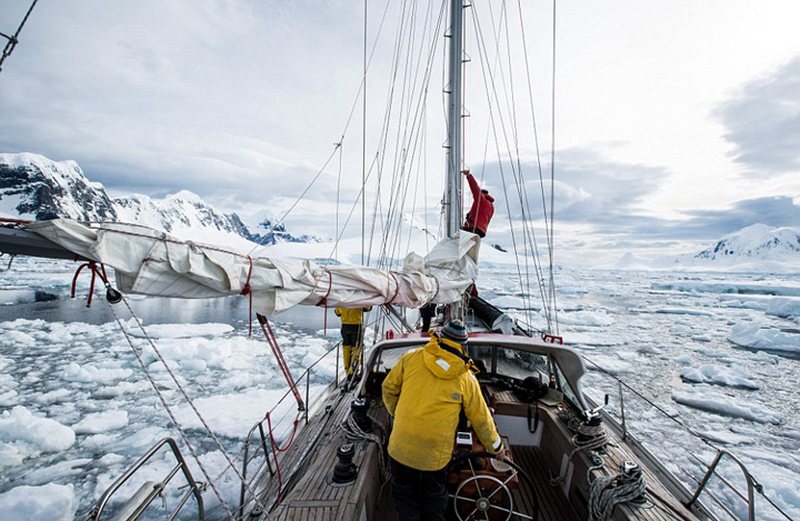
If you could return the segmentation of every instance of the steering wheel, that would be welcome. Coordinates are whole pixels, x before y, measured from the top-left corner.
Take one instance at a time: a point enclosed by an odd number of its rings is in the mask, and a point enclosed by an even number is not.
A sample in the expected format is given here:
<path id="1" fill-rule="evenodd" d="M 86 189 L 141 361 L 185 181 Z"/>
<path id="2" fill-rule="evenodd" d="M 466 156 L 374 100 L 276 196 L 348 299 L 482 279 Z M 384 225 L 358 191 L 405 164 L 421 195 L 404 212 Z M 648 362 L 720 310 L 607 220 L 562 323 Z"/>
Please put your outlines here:
<path id="1" fill-rule="evenodd" d="M 513 519 L 534 520 L 538 518 L 538 501 L 533 482 L 529 475 L 516 464 L 507 458 L 500 460 L 487 452 L 474 452 L 470 451 L 457 454 L 451 462 L 449 468 L 466 460 L 471 475 L 463 480 L 452 495 L 454 512 L 459 521 L 509 521 Z M 516 477 L 521 477 L 517 481 L 524 484 L 533 502 L 533 508 L 530 514 L 520 511 L 515 506 L 509 483 Z M 509 466 L 508 475 L 502 480 L 492 475 L 481 473 L 481 469 L 475 469 L 474 459 L 485 457 L 490 458 Z"/>

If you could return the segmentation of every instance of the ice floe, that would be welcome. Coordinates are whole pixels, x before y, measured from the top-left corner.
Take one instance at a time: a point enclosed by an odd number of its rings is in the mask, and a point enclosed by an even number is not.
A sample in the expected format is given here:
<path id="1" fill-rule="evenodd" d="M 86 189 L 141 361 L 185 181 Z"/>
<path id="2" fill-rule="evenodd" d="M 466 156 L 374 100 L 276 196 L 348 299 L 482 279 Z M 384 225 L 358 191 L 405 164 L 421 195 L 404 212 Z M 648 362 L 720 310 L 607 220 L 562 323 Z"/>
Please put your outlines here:
<path id="1" fill-rule="evenodd" d="M 219 336 L 233 332 L 234 328 L 228 324 L 214 323 L 208 323 L 204 324 L 154 324 L 146 327 L 146 331 L 147 335 L 153 338 L 170 339 L 193 338 L 203 336 Z M 135 336 L 143 336 L 144 334 L 140 329 L 133 329 L 131 333 Z"/>
<path id="2" fill-rule="evenodd" d="M 748 401 L 706 389 L 694 389 L 689 391 L 679 390 L 674 390 L 671 396 L 674 401 L 683 405 L 711 413 L 763 423 L 778 424 L 782 423 L 783 419 L 781 414 L 768 408 L 761 403 Z"/>
<path id="3" fill-rule="evenodd" d="M 783 282 L 767 283 L 757 283 L 742 281 L 718 281 L 710 282 L 688 280 L 684 281 L 660 282 L 651 282 L 651 289 L 668 290 L 699 293 L 720 293 L 754 295 L 769 295 L 800 296 L 800 284 L 795 284 Z"/>
<path id="4" fill-rule="evenodd" d="M 705 383 L 731 387 L 756 390 L 760 388 L 759 384 L 752 380 L 749 375 L 740 369 L 733 367 L 723 367 L 711 365 L 703 365 L 694 368 L 684 369 L 680 374 L 681 378 L 685 381 L 696 383 Z"/>
<path id="5" fill-rule="evenodd" d="M 45 521 L 71 521 L 77 508 L 77 503 L 72 485 L 47 484 L 40 486 L 18 486 L 0 495 L 0 519 L 6 520 Z"/>
<path id="6" fill-rule="evenodd" d="M 85 433 L 96 434 L 119 429 L 128 425 L 128 412 L 120 410 L 109 410 L 86 415 L 81 421 L 72 426 L 73 430 L 77 433 Z"/>
<path id="7" fill-rule="evenodd" d="M 800 355 L 800 332 L 786 332 L 771 328 L 766 328 L 762 327 L 758 324 L 740 324 L 733 327 L 728 338 L 731 342 L 742 347 L 796 355 Z"/>
<path id="8" fill-rule="evenodd" d="M 53 452 L 67 450 L 75 442 L 75 434 L 72 429 L 54 420 L 34 415 L 25 406 L 15 406 L 11 410 L 0 413 L 0 468 L 5 466 L 18 464 L 28 457 L 34 456 L 44 452 Z"/>

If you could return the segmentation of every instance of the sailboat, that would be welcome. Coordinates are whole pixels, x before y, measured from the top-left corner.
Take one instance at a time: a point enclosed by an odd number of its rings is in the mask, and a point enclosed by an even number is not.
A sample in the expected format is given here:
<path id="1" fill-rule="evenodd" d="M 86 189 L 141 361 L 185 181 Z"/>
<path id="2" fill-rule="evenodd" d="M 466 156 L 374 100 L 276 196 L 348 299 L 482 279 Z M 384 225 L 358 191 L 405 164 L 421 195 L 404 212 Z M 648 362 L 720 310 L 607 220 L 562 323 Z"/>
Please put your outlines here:
<path id="1" fill-rule="evenodd" d="M 228 461 L 242 483 L 238 507 L 220 500 L 228 516 L 235 519 L 370 520 L 396 519 L 390 495 L 386 448 L 393 423 L 381 399 L 381 383 L 403 353 L 423 346 L 431 337 L 410 327 L 402 311 L 432 304 L 439 306 L 438 324 L 455 317 L 466 321 L 470 330 L 469 355 L 482 370 L 477 377 L 496 424 L 509 449 L 507 458 L 500 462 L 485 451 L 467 425 L 453 439 L 453 459 L 448 468 L 449 518 L 458 520 L 715 519 L 728 507 L 709 507 L 700 500 L 710 495 L 707 485 L 721 458 L 737 459 L 720 449 L 693 492 L 627 430 L 623 409 L 620 421 L 584 393 L 581 380 L 587 371 L 583 358 L 551 327 L 540 331 L 471 293 L 477 279 L 481 238 L 462 229 L 462 73 L 465 63 L 464 0 L 449 0 L 446 39 L 448 44 L 446 189 L 443 202 L 446 236 L 427 256 L 409 255 L 399 270 L 322 265 L 310 261 L 258 258 L 221 247 L 181 241 L 162 232 L 120 223 L 83 224 L 68 220 L 12 223 L 0 229 L 0 251 L 83 261 L 91 276 L 105 286 L 107 301 L 118 306 L 128 293 L 186 298 L 243 295 L 248 298 L 287 378 L 287 400 L 295 399 L 298 415 L 280 424 L 271 410 L 247 433 L 243 462 Z M 377 330 L 377 341 L 364 350 L 363 362 L 352 379 L 340 372 L 319 396 L 309 398 L 307 373 L 296 378 L 286 366 L 266 318 L 297 305 L 332 307 L 382 307 L 383 316 L 397 325 Z M 155 452 L 167 445 L 178 463 L 163 481 L 148 481 L 112 511 L 115 519 L 138 519 L 176 475 L 182 475 L 189 486 L 170 519 L 194 497 L 203 518 L 202 486 L 189 471 L 179 444 L 169 438 L 155 447 L 113 484 L 91 512 L 92 519 L 105 518 L 115 494 Z M 746 482 L 746 517 L 754 519 L 754 495 L 758 488 L 747 469 L 741 466 Z M 114 269 L 114 284 L 105 269 Z M 213 487 L 213 479 L 205 474 L 207 485 Z"/>

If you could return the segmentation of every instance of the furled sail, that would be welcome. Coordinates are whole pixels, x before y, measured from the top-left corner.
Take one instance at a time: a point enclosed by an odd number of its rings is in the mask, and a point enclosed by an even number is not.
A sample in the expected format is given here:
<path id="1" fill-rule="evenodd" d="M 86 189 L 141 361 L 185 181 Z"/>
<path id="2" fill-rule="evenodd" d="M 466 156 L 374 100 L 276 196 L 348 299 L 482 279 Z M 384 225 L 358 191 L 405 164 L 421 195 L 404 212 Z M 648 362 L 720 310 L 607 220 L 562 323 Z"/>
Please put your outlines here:
<path id="1" fill-rule="evenodd" d="M 185 298 L 208 298 L 251 293 L 256 312 L 271 315 L 298 305 L 322 305 L 348 307 L 391 304 L 407 307 L 419 307 L 430 302 L 442 304 L 458 301 L 476 278 L 479 237 L 464 231 L 456 238 L 442 240 L 424 258 L 414 253 L 407 254 L 400 271 L 387 271 L 361 266 L 322 266 L 310 260 L 276 259 L 253 257 L 221 247 L 178 240 L 163 232 L 140 226 L 120 223 L 106 223 L 87 226 L 67 218 L 25 224 L 24 228 L 41 236 L 80 256 L 114 268 L 118 287 L 126 293 Z"/>

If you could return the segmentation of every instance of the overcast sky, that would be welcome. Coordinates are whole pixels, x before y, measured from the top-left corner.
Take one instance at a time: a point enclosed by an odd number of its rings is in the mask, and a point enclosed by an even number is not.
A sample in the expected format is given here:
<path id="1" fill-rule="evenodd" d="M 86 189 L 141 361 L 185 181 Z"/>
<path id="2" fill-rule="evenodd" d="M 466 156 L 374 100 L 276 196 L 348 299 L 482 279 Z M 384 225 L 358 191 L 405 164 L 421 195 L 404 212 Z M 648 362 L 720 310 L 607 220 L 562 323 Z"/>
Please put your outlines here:
<path id="1" fill-rule="evenodd" d="M 0 77 L 0 152 L 35 152 L 56 160 L 75 159 L 90 179 L 102 182 L 112 195 L 135 192 L 158 196 L 188 188 L 224 211 L 236 211 L 250 223 L 265 216 L 281 216 L 322 168 L 342 134 L 358 95 L 362 66 L 363 2 L 354 0 L 176 1 L 42 0 L 35 9 Z M 755 222 L 800 227 L 800 1 L 617 0 L 558 4 L 556 100 L 556 227 L 560 242 L 591 248 L 637 251 L 686 249 Z M 354 203 L 360 184 L 360 100 L 345 138 L 341 183 L 337 155 L 287 223 L 287 228 L 329 237 L 339 184 L 341 222 Z M 524 1 L 543 161 L 549 163 L 552 2 Z M 377 47 L 370 69 L 369 99 L 368 150 L 379 145 L 375 133 L 383 114 L 386 81 L 371 77 L 389 69 L 391 47 Z M 484 165 L 484 137 L 467 139 L 465 158 L 494 194 L 502 194 L 500 170 L 490 156 Z M 0 11 L 0 32 L 13 34 L 30 2 L 9 0 Z M 467 85 L 468 129 L 485 134 L 486 119 L 478 115 L 477 86 Z M 428 170 L 440 167 L 444 135 L 433 130 L 426 152 Z M 433 219 L 440 194 L 435 183 L 417 192 Z M 386 2 L 370 0 L 370 38 L 377 34 Z M 401 1 L 391 1 L 384 29 L 388 34 L 399 16 Z M 524 165 L 536 165 L 532 139 L 522 143 Z M 436 72 L 429 83 L 441 100 L 442 74 Z M 468 70 L 479 71 L 475 51 Z M 429 119 L 441 115 L 441 108 L 427 111 Z M 503 239 L 503 223 L 497 222 L 497 237 Z M 467 42 L 477 40 L 468 28 Z M 508 213 L 501 199 L 497 210 Z"/>

